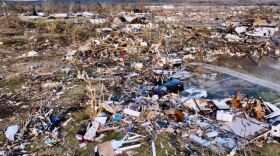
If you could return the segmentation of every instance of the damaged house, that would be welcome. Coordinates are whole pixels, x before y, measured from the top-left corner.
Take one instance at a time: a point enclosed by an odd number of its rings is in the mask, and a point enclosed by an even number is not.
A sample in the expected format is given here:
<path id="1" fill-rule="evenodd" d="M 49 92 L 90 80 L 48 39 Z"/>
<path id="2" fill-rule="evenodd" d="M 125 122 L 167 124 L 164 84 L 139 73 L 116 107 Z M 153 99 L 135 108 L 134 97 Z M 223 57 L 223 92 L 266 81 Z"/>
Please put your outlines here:
<path id="1" fill-rule="evenodd" d="M 270 24 L 270 22 L 265 22 L 267 21 L 257 18 L 255 19 L 249 19 L 243 22 L 240 22 L 237 27 L 236 25 L 235 31 L 239 34 L 245 34 L 249 36 L 256 37 L 271 37 L 273 36 L 275 32 L 279 31 L 279 27 L 278 27 L 274 25 Z"/>
<path id="2" fill-rule="evenodd" d="M 256 37 L 271 37 L 273 36 L 275 32 L 279 31 L 279 27 L 273 26 L 257 26 L 252 29 L 248 28 L 250 27 L 244 26 L 237 26 L 235 29 L 235 31 L 239 34 L 245 34 L 249 36 Z"/>
<path id="3" fill-rule="evenodd" d="M 273 26 L 257 26 L 253 31 L 246 33 L 250 36 L 257 37 L 272 37 L 276 31 L 277 32 L 279 29 L 279 27 Z"/>
<path id="4" fill-rule="evenodd" d="M 132 17 L 134 16 L 128 16 L 124 15 L 126 16 L 121 16 L 117 19 L 113 19 L 115 20 L 112 22 L 117 23 L 114 25 L 118 26 L 117 25 L 121 26 L 123 22 L 123 25 L 125 25 L 125 31 L 128 32 L 140 32 L 144 29 L 150 29 L 154 28 L 154 24 L 150 23 L 148 23 L 148 18 L 141 16 L 137 17 L 139 16 Z"/>

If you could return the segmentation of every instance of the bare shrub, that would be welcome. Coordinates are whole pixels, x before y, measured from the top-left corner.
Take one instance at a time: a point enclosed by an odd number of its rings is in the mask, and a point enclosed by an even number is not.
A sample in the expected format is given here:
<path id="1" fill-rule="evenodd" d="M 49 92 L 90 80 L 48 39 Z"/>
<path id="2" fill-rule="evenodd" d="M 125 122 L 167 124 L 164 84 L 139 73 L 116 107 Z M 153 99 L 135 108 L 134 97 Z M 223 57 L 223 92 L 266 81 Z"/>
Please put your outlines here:
<path id="1" fill-rule="evenodd" d="M 81 41 L 82 40 L 86 40 L 89 36 L 88 31 L 85 29 L 80 28 L 76 28 L 73 30 L 72 37 L 75 41 L 77 40 Z"/>
<path id="2" fill-rule="evenodd" d="M 22 28 L 26 27 L 28 23 L 23 21 L 16 15 L 7 15 L 3 20 L 3 22 L 6 27 L 13 28 Z"/>
<path id="3" fill-rule="evenodd" d="M 56 21 L 51 22 L 51 24 L 49 26 L 49 33 L 52 34 L 58 34 L 63 33 L 67 30 L 68 26 L 67 22 L 65 21 L 58 20 Z"/>

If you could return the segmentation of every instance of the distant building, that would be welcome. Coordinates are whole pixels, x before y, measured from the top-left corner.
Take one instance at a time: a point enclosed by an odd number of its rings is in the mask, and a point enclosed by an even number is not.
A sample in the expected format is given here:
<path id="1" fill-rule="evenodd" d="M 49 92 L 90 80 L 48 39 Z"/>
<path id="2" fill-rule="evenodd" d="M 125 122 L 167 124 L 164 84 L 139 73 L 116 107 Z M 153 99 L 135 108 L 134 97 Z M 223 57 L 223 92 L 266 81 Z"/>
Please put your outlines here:
<path id="1" fill-rule="evenodd" d="M 251 23 L 240 23 L 239 26 L 237 26 L 235 27 L 235 31 L 239 34 L 245 34 L 249 36 L 258 37 L 271 37 L 273 36 L 275 32 L 279 31 L 279 27 L 273 26 L 274 25 L 269 25 L 266 23 L 262 21 L 258 20 L 258 21 Z"/>
<path id="2" fill-rule="evenodd" d="M 160 9 L 165 10 L 174 10 L 175 8 L 175 6 L 173 5 L 154 5 L 152 6 L 146 6 L 146 8 L 153 10 L 162 10 Z"/>

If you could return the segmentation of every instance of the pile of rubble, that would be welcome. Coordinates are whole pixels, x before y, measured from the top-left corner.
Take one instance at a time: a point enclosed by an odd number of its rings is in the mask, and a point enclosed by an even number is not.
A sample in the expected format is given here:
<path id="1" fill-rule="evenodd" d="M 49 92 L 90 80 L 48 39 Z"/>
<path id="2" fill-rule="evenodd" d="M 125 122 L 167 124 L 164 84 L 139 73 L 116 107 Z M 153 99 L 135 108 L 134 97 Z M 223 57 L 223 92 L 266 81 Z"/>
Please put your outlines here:
<path id="1" fill-rule="evenodd" d="M 193 81 L 200 81 L 215 80 L 219 78 L 219 73 L 203 74 L 203 69 L 189 64 L 191 62 L 216 62 L 220 56 L 243 58 L 249 56 L 259 63 L 266 56 L 278 51 L 274 49 L 266 37 L 277 37 L 278 27 L 260 25 L 260 20 L 250 20 L 251 24 L 239 22 L 235 25 L 222 24 L 214 28 L 201 29 L 182 24 L 181 18 L 190 16 L 192 21 L 198 17 L 207 18 L 206 14 L 201 12 L 188 15 L 179 12 L 167 18 L 161 13 L 128 13 L 122 12 L 110 18 L 101 15 L 95 16 L 89 12 L 78 13 L 72 16 L 65 14 L 51 14 L 48 19 L 85 17 L 92 25 L 110 23 L 105 26 L 96 28 L 93 35 L 84 42 L 74 43 L 63 49 L 63 56 L 59 55 L 60 60 L 43 68 L 57 68 L 51 72 L 42 72 L 42 66 L 36 64 L 29 67 L 28 72 L 17 74 L 29 80 L 21 85 L 18 94 L 6 91 L 0 95 L 0 101 L 15 108 L 20 106 L 29 112 L 28 117 L 21 123 L 16 122 L 4 128 L 3 134 L 5 138 L 0 140 L 0 155 L 20 155 L 36 153 L 36 149 L 45 148 L 49 149 L 57 147 L 62 149 L 74 142 L 78 143 L 70 154 L 75 155 L 77 150 L 90 148 L 91 155 L 113 156 L 124 153 L 128 155 L 140 154 L 144 148 L 148 148 L 152 155 L 183 155 L 187 153 L 197 155 L 205 155 L 199 148 L 207 149 L 211 154 L 224 155 L 228 154 L 232 156 L 245 149 L 249 146 L 260 147 L 265 143 L 279 140 L 280 134 L 280 109 L 270 102 L 240 94 L 228 96 L 224 98 L 213 98 L 205 88 L 192 84 Z M 31 50 L 14 58 L 24 60 L 41 58 L 42 54 L 51 57 L 48 54 Z M 78 101 L 62 106 L 64 95 L 71 91 L 78 91 L 79 97 L 72 97 Z M 20 94 L 37 102 L 34 107 L 22 105 L 21 99 L 16 98 Z M 38 17 L 30 17 L 26 20 L 47 19 L 43 14 Z M 162 139 L 163 134 L 170 136 L 167 142 Z M 6 77 L 0 75 L 0 81 L 6 82 Z M 255 47 L 256 38 L 260 38 L 259 45 Z M 208 22 L 212 24 L 217 20 L 212 18 Z M 113 134 L 117 136 L 109 137 Z"/>
<path id="2" fill-rule="evenodd" d="M 248 99 L 239 94 L 233 98 L 217 99 L 207 99 L 207 92 L 206 90 L 187 85 L 183 82 L 187 79 L 195 78 L 196 74 L 186 70 L 178 71 L 178 67 L 173 67 L 169 70 L 143 70 L 143 65 L 136 64 L 137 65 L 125 64 L 117 68 L 106 67 L 100 66 L 93 74 L 86 70 L 80 71 L 74 63 L 74 68 L 63 68 L 62 70 L 70 76 L 72 80 L 79 79 L 85 83 L 89 99 L 85 104 L 85 108 L 80 108 L 74 107 L 66 109 L 59 113 L 57 108 L 48 107 L 48 104 L 41 103 L 39 107 L 33 110 L 28 118 L 23 125 L 14 124 L 6 128 L 5 135 L 8 140 L 1 149 L 2 153 L 13 151 L 17 151 L 21 153 L 25 153 L 25 147 L 29 145 L 34 137 L 42 137 L 46 146 L 59 146 L 63 140 L 67 133 L 62 130 L 65 126 L 75 123 L 75 119 L 70 114 L 74 112 L 88 111 L 90 116 L 85 127 L 81 127 L 79 131 L 76 135 L 76 139 L 80 141 L 79 148 L 85 148 L 89 142 L 95 141 L 100 142 L 107 134 L 115 131 L 124 134 L 120 140 L 112 140 L 102 143 L 97 144 L 94 152 L 103 155 L 114 155 L 129 151 L 131 149 L 140 148 L 144 140 L 151 140 L 151 150 L 155 156 L 157 150 L 155 144 L 158 135 L 165 133 L 173 134 L 182 138 L 182 146 L 186 148 L 189 152 L 193 152 L 193 146 L 198 145 L 204 147 L 217 154 L 225 154 L 229 153 L 233 155 L 239 150 L 243 149 L 249 144 L 254 144 L 261 147 L 262 142 L 267 142 L 274 138 L 278 138 L 280 135 L 279 123 L 280 109 L 268 102 L 256 99 Z M 75 56 L 83 62 L 91 59 L 83 50 L 79 56 L 78 52 L 72 55 L 66 53 L 66 59 L 74 60 Z M 70 87 L 67 85 L 51 94 L 56 97 L 63 95 L 63 88 Z M 52 82 L 50 83 L 44 83 L 42 87 L 58 86 L 61 84 Z"/>

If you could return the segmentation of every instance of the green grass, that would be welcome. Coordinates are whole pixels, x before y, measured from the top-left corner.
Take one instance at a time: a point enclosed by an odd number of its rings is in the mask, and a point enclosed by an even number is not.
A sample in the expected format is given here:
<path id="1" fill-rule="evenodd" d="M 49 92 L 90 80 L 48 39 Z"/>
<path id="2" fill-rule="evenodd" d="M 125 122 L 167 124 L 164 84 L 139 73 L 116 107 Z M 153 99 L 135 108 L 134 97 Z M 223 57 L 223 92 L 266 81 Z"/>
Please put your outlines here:
<path id="1" fill-rule="evenodd" d="M 271 92 L 259 92 L 255 95 L 254 96 L 254 97 L 263 99 L 264 101 L 268 101 L 274 103 L 280 102 L 280 95 L 275 92 L 269 91 Z"/>
<path id="2" fill-rule="evenodd" d="M 17 36 L 13 36 L 5 37 L 0 37 L 0 42 L 3 42 L 3 45 L 1 45 L 1 48 L 8 48 L 13 45 L 22 45 L 27 44 L 27 38 L 28 40 L 27 36 L 21 35 Z"/>
<path id="3" fill-rule="evenodd" d="M 89 119 L 90 117 L 90 115 L 84 112 L 75 112 L 71 113 L 71 116 L 76 120 L 74 121 L 78 122 Z"/>
<path id="4" fill-rule="evenodd" d="M 0 143 L 3 142 L 5 142 L 6 139 L 4 134 L 0 134 Z"/>
<path id="5" fill-rule="evenodd" d="M 13 90 L 17 90 L 22 88 L 21 87 L 25 82 L 25 80 L 15 79 L 16 80 L 11 80 L 7 82 L 5 81 L 1 81 L 0 84 L 0 88 L 9 88 Z"/>
<path id="6" fill-rule="evenodd" d="M 260 154 L 258 155 L 263 156 L 279 156 L 280 154 L 280 146 L 279 144 L 275 144 L 271 143 L 272 144 L 266 144 L 259 150 Z"/>
<path id="7" fill-rule="evenodd" d="M 80 28 L 76 28 L 72 30 L 72 34 L 71 34 L 75 41 L 76 40 L 86 40 L 89 36 L 89 32 L 85 29 Z"/>
<path id="8" fill-rule="evenodd" d="M 73 100 L 81 98 L 82 96 L 86 95 L 86 91 L 87 93 L 85 85 L 80 85 L 78 86 L 77 86 L 73 88 L 68 90 L 63 94 L 62 98 L 64 98 L 75 99 Z"/>
<path id="9" fill-rule="evenodd" d="M 215 32 L 214 30 L 210 29 L 202 29 L 197 31 L 204 35 L 209 36 L 213 35 L 211 34 Z"/>
<path id="10" fill-rule="evenodd" d="M 103 140 L 103 142 L 114 140 L 120 140 L 124 137 L 121 133 L 117 132 L 113 132 L 115 133 L 107 133 Z"/>
<path id="11" fill-rule="evenodd" d="M 93 151 L 96 144 L 97 143 L 91 142 L 89 144 L 88 142 L 86 149 L 77 149 L 76 154 L 75 152 L 75 156 L 92 156 L 93 155 Z"/>

